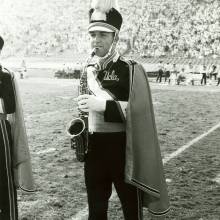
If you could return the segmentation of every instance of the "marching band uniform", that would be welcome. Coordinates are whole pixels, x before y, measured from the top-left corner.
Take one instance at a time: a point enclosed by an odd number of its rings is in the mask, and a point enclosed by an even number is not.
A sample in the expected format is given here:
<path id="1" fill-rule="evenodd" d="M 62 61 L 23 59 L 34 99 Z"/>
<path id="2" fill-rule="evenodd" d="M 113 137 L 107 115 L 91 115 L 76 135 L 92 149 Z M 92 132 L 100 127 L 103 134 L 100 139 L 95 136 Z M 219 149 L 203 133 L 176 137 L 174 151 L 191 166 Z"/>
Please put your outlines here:
<path id="1" fill-rule="evenodd" d="M 123 108 L 119 107 L 128 102 L 129 88 L 129 68 L 127 63 L 121 58 L 117 56 L 113 57 L 117 59 L 114 63 L 112 59 L 101 67 L 99 71 L 96 71 L 94 65 L 87 68 L 89 90 L 96 96 L 101 97 L 106 99 L 106 110 L 104 114 L 95 112 L 89 112 L 89 130 L 91 134 L 89 136 L 89 151 L 85 163 L 85 179 L 88 195 L 89 209 L 90 219 L 107 219 L 107 215 L 108 199 L 110 198 L 112 190 L 112 182 L 114 185 L 121 201 L 125 219 L 142 219 L 138 217 L 139 211 L 137 193 L 136 188 L 130 185 L 125 183 L 124 179 L 125 165 L 125 150 L 126 136 L 125 117 L 123 112 Z"/>
<path id="2" fill-rule="evenodd" d="M 16 189 L 20 188 L 26 191 L 33 191 L 34 187 L 31 167 L 29 149 L 28 150 L 27 139 L 22 112 L 22 108 L 18 90 L 16 82 L 12 73 L 0 66 L 0 219 L 5 220 L 18 220 L 17 199 L 17 194 Z"/>
<path id="3" fill-rule="evenodd" d="M 169 203 L 158 141 L 155 124 L 151 96 L 146 73 L 142 66 L 133 61 L 128 61 L 121 57 L 117 52 L 113 40 L 113 45 L 104 57 L 99 57 L 90 65 L 86 68 L 89 89 L 91 94 L 105 101 L 105 112 L 89 111 L 89 150 L 86 157 L 84 170 L 89 209 L 89 220 L 107 220 L 108 201 L 112 192 L 112 183 L 114 185 L 122 205 L 124 216 L 126 220 L 137 220 L 142 219 L 142 207 L 147 207 L 152 214 L 160 216 L 166 214 L 169 209 Z M 90 10 L 90 21 L 89 32 L 96 31 L 104 31 L 108 28 L 118 34 L 121 26 L 122 20 L 121 14 L 114 8 L 108 10 L 103 14 L 99 7 L 95 7 Z M 96 17 L 94 14 L 101 15 Z M 80 104 L 78 100 L 79 109 Z"/>

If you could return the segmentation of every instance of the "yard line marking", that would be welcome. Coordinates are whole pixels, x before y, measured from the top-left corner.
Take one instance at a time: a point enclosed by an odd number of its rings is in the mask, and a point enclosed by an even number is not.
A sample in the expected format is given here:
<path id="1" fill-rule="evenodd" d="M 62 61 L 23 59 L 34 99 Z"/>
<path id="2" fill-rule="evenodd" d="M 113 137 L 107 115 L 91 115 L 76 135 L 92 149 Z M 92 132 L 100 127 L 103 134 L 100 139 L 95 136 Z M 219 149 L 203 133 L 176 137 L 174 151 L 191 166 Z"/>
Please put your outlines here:
<path id="1" fill-rule="evenodd" d="M 220 128 L 220 122 L 214 126 L 206 132 L 199 136 L 195 138 L 189 142 L 185 145 L 182 146 L 177 150 L 167 156 L 163 159 L 163 164 L 165 164 L 169 162 L 172 159 L 176 157 L 194 144 L 200 140 L 205 137 L 212 132 L 219 128 Z M 85 208 L 78 212 L 75 216 L 70 219 L 72 220 L 84 220 L 85 218 L 88 214 L 88 207 L 85 207 Z M 116 195 L 116 194 L 115 190 L 112 194 L 111 198 L 115 197 Z"/>
<path id="2" fill-rule="evenodd" d="M 36 155 L 49 153 L 56 151 L 56 148 L 50 148 L 36 152 L 33 153 L 36 154 L 38 154 Z"/>
<path id="3" fill-rule="evenodd" d="M 220 128 L 220 122 L 214 126 L 206 132 L 195 138 L 186 144 L 181 147 L 177 150 L 167 156 L 165 156 L 164 160 L 163 158 L 163 163 L 165 164 L 172 159 L 176 157 L 184 151 L 195 143 L 202 139 L 208 135 L 212 132 L 219 128 Z"/>

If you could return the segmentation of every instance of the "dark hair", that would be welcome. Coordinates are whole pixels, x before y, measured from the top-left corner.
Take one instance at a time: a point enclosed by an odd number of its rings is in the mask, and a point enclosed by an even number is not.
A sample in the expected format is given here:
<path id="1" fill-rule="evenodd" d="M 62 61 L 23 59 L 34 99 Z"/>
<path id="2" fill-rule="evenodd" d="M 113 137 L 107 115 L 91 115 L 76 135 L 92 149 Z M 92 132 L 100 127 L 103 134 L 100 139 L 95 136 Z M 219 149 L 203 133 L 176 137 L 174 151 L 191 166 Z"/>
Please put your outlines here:
<path id="1" fill-rule="evenodd" d="M 4 41 L 2 37 L 0 35 L 0 49 L 1 51 L 4 45 Z"/>

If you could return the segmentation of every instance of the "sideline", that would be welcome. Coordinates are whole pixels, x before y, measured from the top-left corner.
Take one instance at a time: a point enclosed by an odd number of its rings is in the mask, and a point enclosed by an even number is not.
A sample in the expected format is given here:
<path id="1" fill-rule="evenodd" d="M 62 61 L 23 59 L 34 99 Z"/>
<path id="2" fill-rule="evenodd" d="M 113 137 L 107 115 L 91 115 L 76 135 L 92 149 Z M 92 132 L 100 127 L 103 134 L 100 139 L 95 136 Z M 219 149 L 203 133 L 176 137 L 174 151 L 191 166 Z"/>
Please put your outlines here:
<path id="1" fill-rule="evenodd" d="M 165 164 L 169 162 L 172 159 L 176 157 L 182 153 L 188 148 L 192 146 L 194 144 L 208 135 L 217 129 L 220 128 L 220 122 L 214 126 L 206 132 L 195 138 L 186 144 L 182 146 L 177 150 L 167 156 L 163 159 L 163 164 Z M 88 212 L 88 207 L 85 207 L 85 208 L 78 212 L 76 215 L 69 219 L 70 220 L 85 220 L 87 216 Z M 111 197 L 112 199 L 115 195 L 116 197 L 116 192 L 113 192 Z"/>

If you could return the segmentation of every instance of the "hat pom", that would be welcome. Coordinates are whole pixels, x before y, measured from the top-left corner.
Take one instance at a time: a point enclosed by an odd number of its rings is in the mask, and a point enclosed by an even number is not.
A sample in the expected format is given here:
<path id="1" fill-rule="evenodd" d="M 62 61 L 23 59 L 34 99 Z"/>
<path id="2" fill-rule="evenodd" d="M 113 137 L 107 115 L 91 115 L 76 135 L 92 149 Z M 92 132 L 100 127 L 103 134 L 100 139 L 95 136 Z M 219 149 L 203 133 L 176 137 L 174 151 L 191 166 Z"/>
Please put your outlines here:
<path id="1" fill-rule="evenodd" d="M 106 21 L 107 17 L 106 19 L 106 14 L 98 9 L 95 9 L 92 15 L 91 16 L 91 20 L 101 20 Z"/>
<path id="2" fill-rule="evenodd" d="M 119 11 L 118 1 L 116 0 L 92 0 L 91 3 L 91 8 L 97 9 L 103 12 L 109 12 L 111 8 L 114 8 Z"/>

